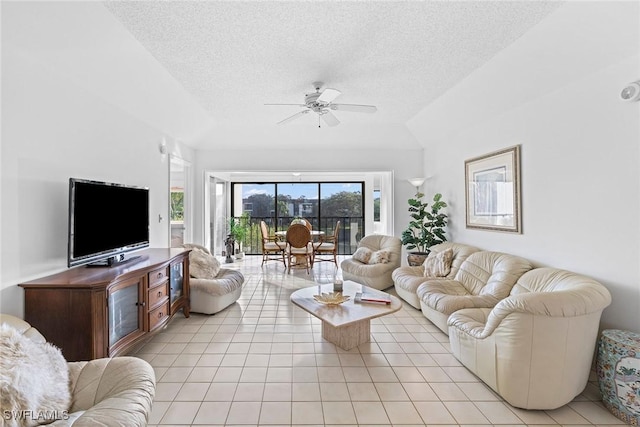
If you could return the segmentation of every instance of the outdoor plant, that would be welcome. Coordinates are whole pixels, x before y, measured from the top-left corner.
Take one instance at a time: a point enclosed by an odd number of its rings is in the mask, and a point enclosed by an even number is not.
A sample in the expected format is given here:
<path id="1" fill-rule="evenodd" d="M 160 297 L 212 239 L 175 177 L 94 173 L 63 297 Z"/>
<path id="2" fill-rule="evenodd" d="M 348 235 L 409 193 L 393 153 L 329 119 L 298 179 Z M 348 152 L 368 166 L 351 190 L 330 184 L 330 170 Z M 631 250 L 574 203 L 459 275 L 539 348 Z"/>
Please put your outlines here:
<path id="1" fill-rule="evenodd" d="M 250 230 L 250 218 L 249 214 L 245 212 L 239 217 L 233 217 L 229 218 L 229 235 L 239 244 L 241 249 L 243 244 L 246 244 L 246 240 L 249 234 Z"/>
<path id="2" fill-rule="evenodd" d="M 418 191 L 414 197 L 408 200 L 409 208 L 408 210 L 412 219 L 409 223 L 408 227 L 402 234 L 402 244 L 406 246 L 408 251 L 413 251 L 421 253 L 428 253 L 431 246 L 441 243 L 446 241 L 445 230 L 448 219 L 448 215 L 440 211 L 448 205 L 443 201 L 441 193 L 436 193 L 430 206 L 428 202 L 423 201 L 424 194 Z"/>

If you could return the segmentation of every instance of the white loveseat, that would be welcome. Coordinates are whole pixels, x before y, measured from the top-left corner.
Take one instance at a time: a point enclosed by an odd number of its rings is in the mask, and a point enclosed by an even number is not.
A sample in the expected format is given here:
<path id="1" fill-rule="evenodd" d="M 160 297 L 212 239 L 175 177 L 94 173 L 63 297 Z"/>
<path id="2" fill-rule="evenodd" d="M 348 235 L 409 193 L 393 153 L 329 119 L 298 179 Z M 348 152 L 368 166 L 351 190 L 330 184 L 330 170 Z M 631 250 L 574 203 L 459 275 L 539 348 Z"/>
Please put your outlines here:
<path id="1" fill-rule="evenodd" d="M 457 311 L 448 318 L 448 327 L 451 350 L 456 358 L 513 406 L 528 409 L 555 409 L 568 403 L 584 390 L 588 380 L 598 334 L 601 312 L 611 303 L 611 296 L 607 289 L 595 280 L 567 271 L 551 268 L 538 268 L 527 272 L 520 277 L 508 296 L 500 301 L 492 308 L 468 308 Z"/>

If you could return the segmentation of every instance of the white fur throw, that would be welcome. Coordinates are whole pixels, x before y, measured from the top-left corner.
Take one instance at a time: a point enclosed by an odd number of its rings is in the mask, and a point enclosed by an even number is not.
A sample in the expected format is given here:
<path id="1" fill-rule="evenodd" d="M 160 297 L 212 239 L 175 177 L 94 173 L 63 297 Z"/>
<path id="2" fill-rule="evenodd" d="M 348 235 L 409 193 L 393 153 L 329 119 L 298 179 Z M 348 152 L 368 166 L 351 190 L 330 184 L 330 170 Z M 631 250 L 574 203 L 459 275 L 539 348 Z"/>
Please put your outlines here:
<path id="1" fill-rule="evenodd" d="M 368 262 L 370 264 L 384 264 L 389 263 L 389 259 L 390 255 L 389 251 L 385 250 L 380 250 L 372 253 L 370 258 Z"/>
<path id="2" fill-rule="evenodd" d="M 200 279 L 214 279 L 220 271 L 220 263 L 214 256 L 198 248 L 193 248 L 189 255 L 189 272 L 190 276 Z"/>
<path id="3" fill-rule="evenodd" d="M 71 404 L 68 365 L 59 349 L 48 343 L 38 343 L 25 336 L 16 329 L 3 323 L 0 327 L 0 401 L 1 418 L 4 422 L 3 426 L 33 426 L 41 424 L 47 424 L 54 420 L 66 417 Z"/>

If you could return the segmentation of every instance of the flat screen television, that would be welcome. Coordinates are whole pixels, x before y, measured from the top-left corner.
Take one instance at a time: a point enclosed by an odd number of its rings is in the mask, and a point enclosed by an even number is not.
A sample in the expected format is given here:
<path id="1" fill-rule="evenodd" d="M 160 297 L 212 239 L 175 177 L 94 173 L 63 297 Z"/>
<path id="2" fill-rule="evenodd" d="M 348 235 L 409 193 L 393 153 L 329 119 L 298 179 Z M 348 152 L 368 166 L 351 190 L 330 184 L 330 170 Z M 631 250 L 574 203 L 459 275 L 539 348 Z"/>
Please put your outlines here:
<path id="1" fill-rule="evenodd" d="M 130 260 L 125 258 L 125 253 L 148 247 L 149 243 L 149 189 L 145 188 L 73 178 L 69 179 L 69 222 L 68 245 L 68 267 L 86 264 L 93 266 L 108 266 Z"/>

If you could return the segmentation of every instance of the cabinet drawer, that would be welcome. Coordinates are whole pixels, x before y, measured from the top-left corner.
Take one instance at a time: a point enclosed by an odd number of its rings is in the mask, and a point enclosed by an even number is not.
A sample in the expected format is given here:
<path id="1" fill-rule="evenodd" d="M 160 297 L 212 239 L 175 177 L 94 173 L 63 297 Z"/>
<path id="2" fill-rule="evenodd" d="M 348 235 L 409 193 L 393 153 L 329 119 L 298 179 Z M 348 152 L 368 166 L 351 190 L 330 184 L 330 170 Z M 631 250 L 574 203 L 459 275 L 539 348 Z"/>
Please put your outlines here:
<path id="1" fill-rule="evenodd" d="M 149 287 L 151 287 L 156 284 L 160 283 L 168 279 L 168 267 L 164 267 L 164 268 L 151 271 L 149 274 Z"/>
<path id="2" fill-rule="evenodd" d="M 163 302 L 163 300 L 168 298 L 169 294 L 169 285 L 167 281 L 163 285 L 157 286 L 153 288 L 148 290 L 148 305 L 149 309 L 153 309 L 159 304 Z"/>
<path id="3" fill-rule="evenodd" d="M 152 310 L 149 314 L 149 329 L 150 331 L 160 326 L 168 319 L 169 309 L 169 302 L 167 301 L 166 303 Z"/>

